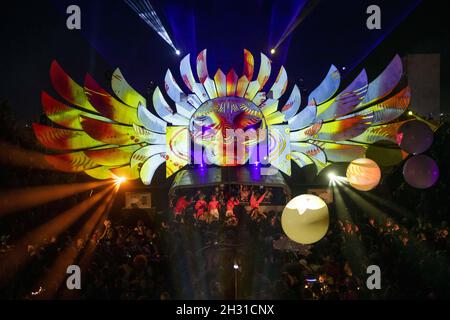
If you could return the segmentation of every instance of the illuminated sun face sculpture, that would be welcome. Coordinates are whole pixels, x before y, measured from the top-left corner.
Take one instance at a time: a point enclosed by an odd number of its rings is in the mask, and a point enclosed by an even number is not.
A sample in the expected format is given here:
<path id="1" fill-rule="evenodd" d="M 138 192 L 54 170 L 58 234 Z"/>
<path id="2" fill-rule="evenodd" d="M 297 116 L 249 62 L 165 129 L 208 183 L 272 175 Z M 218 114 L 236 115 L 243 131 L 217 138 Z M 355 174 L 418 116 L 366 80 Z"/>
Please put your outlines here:
<path id="1" fill-rule="evenodd" d="M 189 54 L 180 62 L 180 74 L 186 88 L 182 90 L 169 69 L 164 80 L 164 94 L 157 86 L 150 102 L 133 89 L 117 68 L 112 75 L 111 84 L 114 96 L 99 86 L 90 75 L 86 75 L 83 88 L 70 78 L 55 60 L 51 65 L 50 76 L 54 89 L 65 102 L 42 91 L 41 100 L 45 114 L 56 126 L 33 124 L 35 135 L 44 146 L 54 152 L 45 156 L 47 161 L 57 169 L 68 172 L 83 172 L 97 179 L 124 177 L 128 179 L 141 179 L 144 184 L 150 184 L 157 168 L 165 163 L 167 177 L 190 164 L 238 165 L 255 162 L 273 166 L 287 175 L 291 175 L 291 160 L 300 166 L 315 165 L 318 173 L 333 162 L 347 162 L 364 157 L 368 145 L 383 140 L 395 143 L 397 130 L 404 122 L 394 121 L 406 110 L 410 100 L 409 86 L 395 91 L 403 72 L 400 58 L 396 56 L 381 74 L 370 83 L 364 70 L 346 87 L 338 93 L 341 77 L 336 67 L 332 65 L 324 79 L 309 95 L 302 108 L 300 91 L 295 84 L 288 98 L 283 97 L 288 85 L 286 69 L 282 66 L 275 81 L 271 84 L 267 83 L 271 72 L 271 61 L 262 53 L 258 73 L 254 77 L 254 56 L 245 49 L 243 73 L 240 77 L 232 68 L 226 75 L 220 69 L 211 77 L 207 68 L 205 49 L 196 58 L 197 78 L 193 74 Z M 156 114 L 149 110 L 150 105 Z"/>
<path id="2" fill-rule="evenodd" d="M 190 120 L 189 129 L 189 133 L 194 144 L 194 162 L 212 164 L 223 166 L 229 165 L 231 166 L 248 163 L 250 154 L 256 154 L 259 148 L 265 148 L 267 152 L 267 127 L 265 119 L 261 109 L 252 102 L 241 97 L 218 97 L 205 102 L 195 111 Z M 256 157 L 254 162 L 258 162 L 258 157 Z"/>

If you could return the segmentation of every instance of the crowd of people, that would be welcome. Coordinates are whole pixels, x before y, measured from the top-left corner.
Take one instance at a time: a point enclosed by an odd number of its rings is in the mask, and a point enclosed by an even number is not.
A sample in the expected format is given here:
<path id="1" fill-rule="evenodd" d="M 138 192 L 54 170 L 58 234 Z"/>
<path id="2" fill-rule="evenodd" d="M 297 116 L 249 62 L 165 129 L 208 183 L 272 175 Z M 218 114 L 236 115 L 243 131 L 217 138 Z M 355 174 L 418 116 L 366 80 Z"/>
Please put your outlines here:
<path id="1" fill-rule="evenodd" d="M 35 299 L 48 288 L 42 275 L 48 272 L 61 252 L 69 247 L 78 253 L 78 262 L 83 261 L 82 290 L 74 290 L 75 298 L 86 299 L 347 299 L 437 299 L 450 297 L 450 269 L 449 256 L 450 248 L 448 204 L 450 200 L 448 173 L 450 126 L 445 123 L 435 134 L 435 141 L 429 153 L 439 164 L 440 178 L 436 186 L 428 190 L 418 190 L 408 186 L 401 175 L 401 167 L 391 173 L 372 194 L 372 200 L 383 199 L 375 206 L 361 207 L 350 198 L 344 198 L 347 207 L 346 215 L 330 204 L 330 229 L 323 239 L 312 245 L 298 245 L 286 238 L 281 227 L 281 212 L 270 208 L 268 204 L 283 200 L 283 194 L 274 189 L 257 186 L 213 186 L 193 192 L 181 190 L 170 195 L 170 206 L 158 213 L 126 223 L 113 219 L 113 214 L 99 225 L 89 237 L 76 239 L 76 235 L 84 220 L 58 235 L 48 234 L 39 244 L 28 243 L 27 266 L 0 291 L 0 299 Z M 0 228 L 0 262 L 9 253 L 15 250 L 16 240 L 34 228 L 66 209 L 69 201 L 75 204 L 89 195 L 81 194 L 2 218 Z M 17 168 L 10 166 L 11 170 L 2 170 L 4 188 L 26 185 L 29 179 L 37 180 L 33 184 L 67 181 L 68 175 L 53 173 L 39 175 L 40 170 Z M 378 265 L 381 271 L 381 290 L 369 290 L 366 284 L 369 265 Z M 56 297 L 64 297 L 65 288 L 63 282 Z M 8 132 L 15 139 L 21 135 Z M 23 147 L 32 147 L 22 142 Z"/>
<path id="2" fill-rule="evenodd" d="M 233 213 L 240 223 L 230 224 L 227 219 L 214 220 L 210 222 L 184 219 L 175 219 L 171 210 L 148 219 L 141 219 L 130 225 L 120 225 L 108 219 L 89 239 L 72 239 L 68 233 L 58 239 L 50 238 L 41 248 L 31 247 L 29 253 L 32 258 L 28 282 L 21 278 L 20 289 L 4 291 L 21 298 L 36 298 L 31 294 L 41 287 L 45 289 L 45 282 L 35 286 L 38 275 L 51 265 L 51 259 L 67 245 L 74 245 L 82 257 L 89 243 L 94 246 L 95 250 L 84 272 L 82 289 L 76 297 L 83 299 L 235 299 L 235 276 L 238 281 L 238 299 L 357 299 L 445 298 L 449 296 L 449 267 L 448 254 L 450 247 L 448 224 L 444 221 L 437 225 L 417 220 L 410 221 L 406 218 L 399 222 L 392 218 L 372 215 L 341 218 L 333 214 L 327 235 L 315 245 L 300 245 L 292 242 L 283 234 L 280 222 L 280 212 L 268 211 L 266 219 L 253 220 L 244 204 L 240 203 L 233 207 Z M 369 290 L 366 285 L 368 265 L 378 265 L 381 270 L 382 286 L 380 290 Z M 15 249 L 2 243 L 2 251 Z M 32 288 L 25 286 L 34 283 Z"/>
<path id="3" fill-rule="evenodd" d="M 225 188 L 224 183 L 214 188 L 203 188 L 203 190 L 197 190 L 193 195 L 191 191 L 174 193 L 170 200 L 170 208 L 172 208 L 174 217 L 177 220 L 193 219 L 198 222 L 204 222 L 209 223 L 223 219 L 227 225 L 236 226 L 239 220 L 236 215 L 236 207 L 241 204 L 246 207 L 249 215 L 253 220 L 258 221 L 267 217 L 263 210 L 260 210 L 260 204 L 267 204 L 272 205 L 278 203 L 285 203 L 286 199 L 286 195 L 283 190 L 274 189 L 269 187 L 265 188 L 261 186 L 256 187 L 245 185 L 232 185 Z"/>

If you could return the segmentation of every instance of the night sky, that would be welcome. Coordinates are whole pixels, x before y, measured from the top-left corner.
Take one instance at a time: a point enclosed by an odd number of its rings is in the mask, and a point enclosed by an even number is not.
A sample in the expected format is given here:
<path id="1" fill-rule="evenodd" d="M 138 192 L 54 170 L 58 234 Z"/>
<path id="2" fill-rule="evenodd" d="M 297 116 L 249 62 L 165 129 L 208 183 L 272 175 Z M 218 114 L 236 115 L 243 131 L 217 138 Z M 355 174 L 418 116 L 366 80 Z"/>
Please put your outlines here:
<path id="1" fill-rule="evenodd" d="M 270 48 L 275 44 L 289 25 L 305 7 L 306 0 L 267 1 L 263 0 L 240 1 L 192 1 L 180 0 L 151 2 L 176 46 L 183 53 L 178 58 L 172 49 L 121 0 L 98 1 L 45 0 L 31 3 L 11 2 L 1 7 L 1 57 L 0 72 L 2 79 L 0 90 L 0 101 L 8 101 L 18 118 L 27 123 L 39 118 L 41 114 L 40 91 L 45 90 L 53 94 L 48 73 L 51 61 L 55 58 L 80 85 L 86 72 L 90 73 L 99 83 L 109 90 L 108 73 L 116 67 L 120 67 L 128 81 L 145 96 L 152 80 L 161 87 L 167 67 L 171 69 L 181 83 L 178 72 L 178 63 L 185 54 L 191 53 L 191 63 L 199 51 L 208 48 L 208 67 L 211 75 L 220 66 L 225 73 L 233 66 L 240 75 L 242 66 L 243 47 L 249 49 L 254 55 L 257 69 L 259 62 L 259 52 L 269 53 Z M 448 85 L 448 27 L 444 28 L 438 14 L 444 10 L 429 2 L 422 3 L 418 0 L 384 1 L 349 0 L 343 1 L 321 0 L 271 58 L 273 62 L 272 76 L 275 77 L 281 64 L 286 67 L 290 81 L 288 91 L 296 82 L 306 96 L 322 80 L 331 64 L 347 68 L 342 73 L 344 77 L 344 86 L 363 66 L 367 68 L 369 79 L 375 78 L 396 54 L 433 52 L 441 54 L 442 86 Z M 78 4 L 82 11 L 82 31 L 67 30 L 65 9 L 70 4 Z M 371 4 L 378 4 L 382 10 L 382 30 L 368 30 L 366 26 L 366 7 Z M 449 110 L 449 99 L 447 91 L 441 88 L 442 110 Z"/>

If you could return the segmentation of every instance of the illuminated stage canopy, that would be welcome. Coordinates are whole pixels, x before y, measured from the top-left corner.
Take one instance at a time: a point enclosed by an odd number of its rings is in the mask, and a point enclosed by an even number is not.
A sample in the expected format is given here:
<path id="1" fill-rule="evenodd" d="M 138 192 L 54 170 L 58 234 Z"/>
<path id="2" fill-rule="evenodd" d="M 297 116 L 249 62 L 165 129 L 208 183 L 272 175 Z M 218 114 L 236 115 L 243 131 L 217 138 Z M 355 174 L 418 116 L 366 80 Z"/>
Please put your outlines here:
<path id="1" fill-rule="evenodd" d="M 157 87 L 150 102 L 132 88 L 117 68 L 112 75 L 111 84 L 114 96 L 99 86 L 90 75 L 86 75 L 83 86 L 79 85 L 67 75 L 56 61 L 51 64 L 50 75 L 54 89 L 65 102 L 56 99 L 43 91 L 41 99 L 45 114 L 57 127 L 34 123 L 33 128 L 36 136 L 43 145 L 55 152 L 46 156 L 47 161 L 57 169 L 68 172 L 83 172 L 97 179 L 124 177 L 128 179 L 141 179 L 144 184 L 150 184 L 157 168 L 165 163 L 167 178 L 189 164 L 231 166 L 253 163 L 274 167 L 287 175 L 291 175 L 291 159 L 299 166 L 316 165 L 318 173 L 333 162 L 347 162 L 364 157 L 368 146 L 383 140 L 395 143 L 397 130 L 404 122 L 395 121 L 408 107 L 410 99 L 409 86 L 398 90 L 397 86 L 403 73 L 401 60 L 397 55 L 376 79 L 369 83 L 364 69 L 346 88 L 338 93 L 341 77 L 336 67 L 332 65 L 321 84 L 310 93 L 302 109 L 300 89 L 294 85 L 288 99 L 282 99 L 289 83 L 285 67 L 280 68 L 277 78 L 271 86 L 267 84 L 271 71 L 271 61 L 262 53 L 258 73 L 254 77 L 254 56 L 245 49 L 243 73 L 240 78 L 232 68 L 227 74 L 219 69 L 212 78 L 208 72 L 206 56 L 207 51 L 203 50 L 196 58 L 197 78 L 192 72 L 190 55 L 185 56 L 180 63 L 180 73 L 187 90 L 182 90 L 169 69 L 165 75 L 164 93 Z M 148 111 L 151 104 L 156 114 Z"/>

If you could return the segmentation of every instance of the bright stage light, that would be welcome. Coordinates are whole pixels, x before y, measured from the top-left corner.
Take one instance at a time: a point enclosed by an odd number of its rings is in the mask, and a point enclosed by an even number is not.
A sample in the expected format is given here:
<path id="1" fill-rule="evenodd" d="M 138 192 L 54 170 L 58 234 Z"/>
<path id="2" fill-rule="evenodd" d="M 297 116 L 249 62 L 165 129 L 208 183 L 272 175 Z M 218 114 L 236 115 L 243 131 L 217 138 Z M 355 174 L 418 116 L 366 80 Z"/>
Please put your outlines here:
<path id="1" fill-rule="evenodd" d="M 336 176 L 335 174 L 331 172 L 331 173 L 328 174 L 328 178 L 331 180 L 333 180 L 337 177 Z"/>
<path id="2" fill-rule="evenodd" d="M 270 51 L 271 54 L 275 54 L 276 51 L 273 47 Z"/>
<path id="3" fill-rule="evenodd" d="M 175 51 L 176 55 L 180 55 L 181 54 L 180 50 L 176 49 L 178 50 Z"/>
<path id="4" fill-rule="evenodd" d="M 236 262 L 233 266 L 233 267 L 235 270 L 239 269 L 239 266 Z"/>
<path id="5" fill-rule="evenodd" d="M 124 177 L 119 177 L 115 179 L 116 183 L 116 184 L 120 184 L 126 181 L 126 178 Z"/>
<path id="6" fill-rule="evenodd" d="M 408 115 L 411 116 L 413 115 L 413 111 L 409 110 L 411 111 L 408 111 Z"/>

